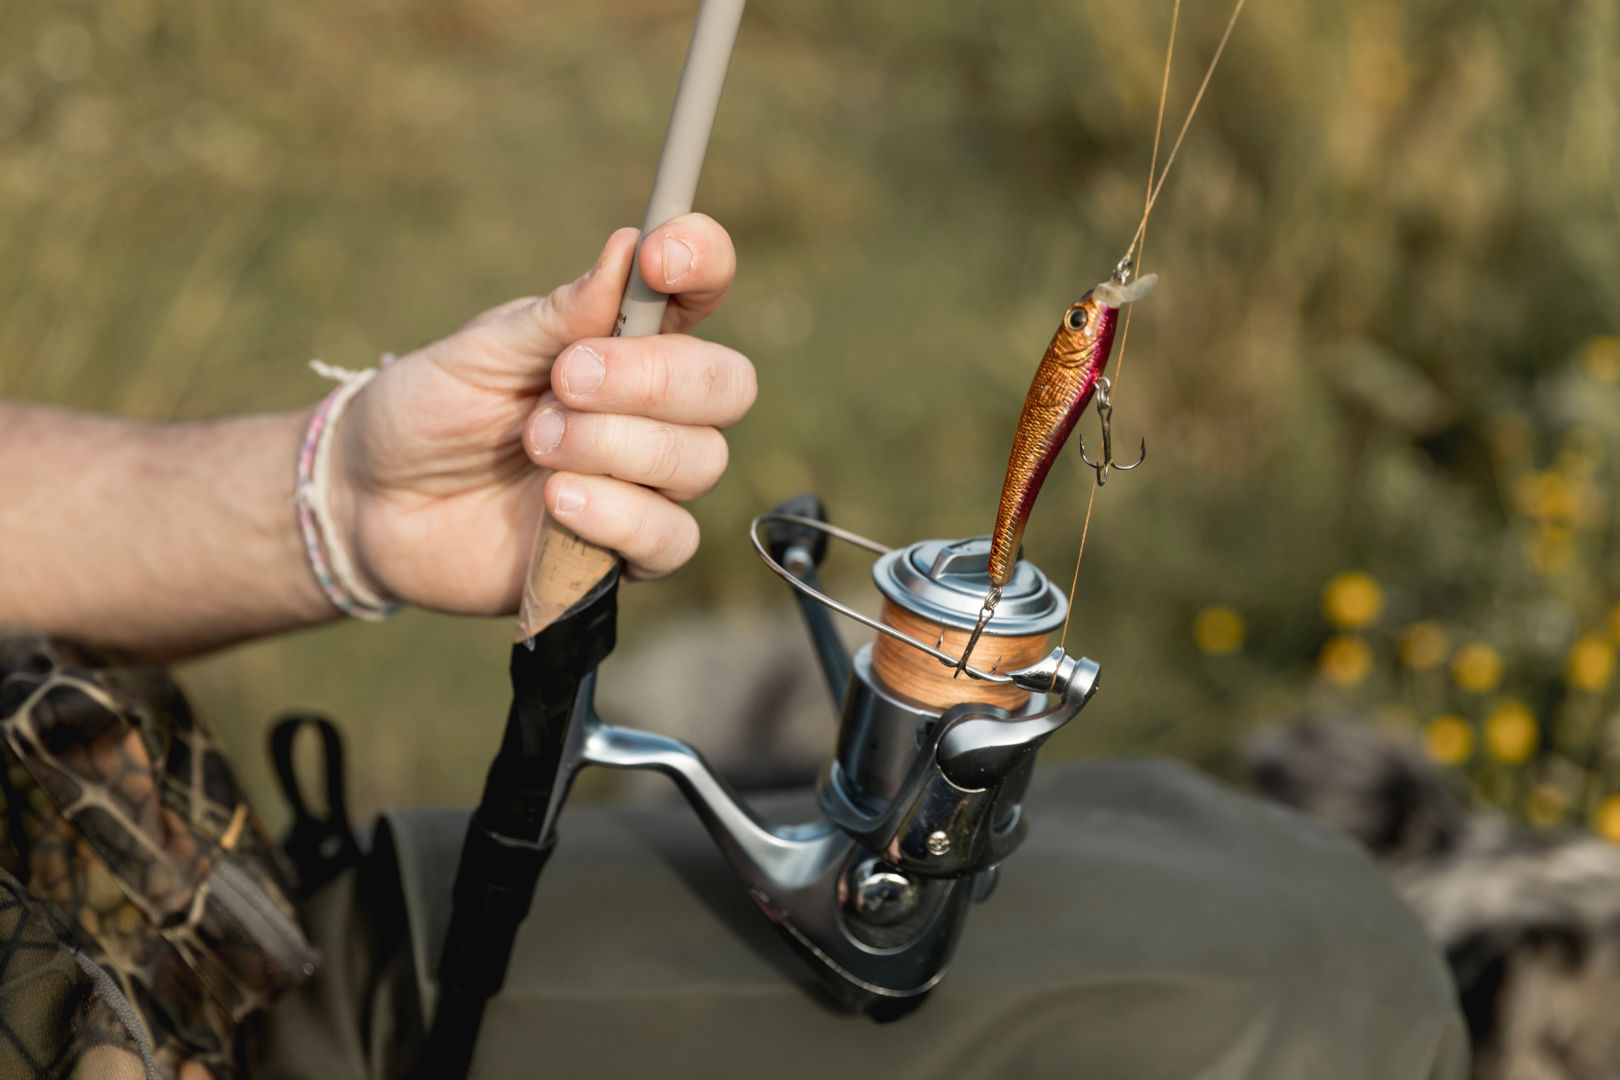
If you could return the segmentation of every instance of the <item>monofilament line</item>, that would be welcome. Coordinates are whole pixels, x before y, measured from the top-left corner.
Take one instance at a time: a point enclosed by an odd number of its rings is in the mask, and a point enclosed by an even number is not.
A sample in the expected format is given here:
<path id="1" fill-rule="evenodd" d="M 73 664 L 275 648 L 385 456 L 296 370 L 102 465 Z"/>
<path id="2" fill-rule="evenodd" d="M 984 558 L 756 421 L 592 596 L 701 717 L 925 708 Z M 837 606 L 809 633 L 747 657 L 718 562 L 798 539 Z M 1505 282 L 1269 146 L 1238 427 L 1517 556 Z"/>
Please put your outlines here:
<path id="1" fill-rule="evenodd" d="M 1139 255 L 1145 248 L 1145 231 L 1156 193 L 1155 177 L 1162 133 L 1162 127 L 1168 91 L 1168 83 L 1171 71 L 1174 46 L 1178 25 L 1181 0 L 1175 0 L 1173 8 L 1156 121 L 1154 140 L 1144 201 L 1144 211 L 1131 247 L 1131 253 Z M 1116 390 L 1123 367 L 1132 316 L 1136 305 L 1132 304 L 1126 311 L 1121 332 L 1119 353 L 1116 360 L 1113 380 Z M 1182 132 L 1192 117 L 1190 112 Z M 1166 174 L 1170 165 L 1167 160 Z"/>
<path id="2" fill-rule="evenodd" d="M 1151 191 L 1143 216 L 1126 254 L 1134 253 L 1147 224 L 1147 218 L 1156 202 L 1161 189 L 1201 102 L 1224 51 L 1236 22 L 1247 0 L 1237 0 L 1217 47 L 1166 161 L 1165 165 Z M 1161 118 L 1163 105 L 1161 96 Z"/>
<path id="3" fill-rule="evenodd" d="M 1158 171 L 1157 164 L 1181 1 L 1175 0 L 1162 76 L 1144 210 L 1127 251 L 1127 257 L 1134 257 L 1145 244 L 1145 231 L 1153 208 L 1217 67 L 1246 0 L 1237 0 L 1208 66 L 1162 169 Z M 1065 648 L 1080 571 L 1098 486 L 1095 482 L 1089 486 L 1088 502 L 1068 600 L 1068 608 L 1060 638 L 1060 649 Z M 1116 393 L 1124 364 L 1132 311 L 1135 305 L 1127 309 L 1121 332 L 1119 353 L 1115 365 L 1113 382 Z"/>
<path id="4" fill-rule="evenodd" d="M 1090 493 L 1083 526 L 1082 536 L 1077 554 L 1064 622 L 1060 638 L 1060 649 L 1065 648 L 1067 635 L 1073 612 L 1074 597 L 1076 592 L 1080 566 L 1084 551 L 1098 485 L 1094 483 L 1090 485 Z M 1055 686 L 1057 674 L 1054 670 L 1052 686 Z"/>

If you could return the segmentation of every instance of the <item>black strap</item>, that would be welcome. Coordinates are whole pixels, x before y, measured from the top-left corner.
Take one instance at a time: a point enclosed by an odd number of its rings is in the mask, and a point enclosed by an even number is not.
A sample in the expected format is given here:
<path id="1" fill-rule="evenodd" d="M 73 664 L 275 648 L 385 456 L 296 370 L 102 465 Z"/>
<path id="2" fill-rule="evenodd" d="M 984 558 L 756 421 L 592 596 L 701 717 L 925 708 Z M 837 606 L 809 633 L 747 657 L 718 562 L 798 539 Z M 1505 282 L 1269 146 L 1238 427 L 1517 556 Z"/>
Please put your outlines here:
<path id="1" fill-rule="evenodd" d="M 269 736 L 270 752 L 282 791 L 295 817 L 282 846 L 298 874 L 300 896 L 308 896 L 361 859 L 361 852 L 351 827 L 346 804 L 344 751 L 340 733 L 330 720 L 320 714 L 296 712 L 284 714 L 275 721 Z M 293 752 L 298 733 L 312 727 L 320 736 L 323 756 L 326 814 L 321 817 L 312 812 L 303 795 L 293 763 Z"/>

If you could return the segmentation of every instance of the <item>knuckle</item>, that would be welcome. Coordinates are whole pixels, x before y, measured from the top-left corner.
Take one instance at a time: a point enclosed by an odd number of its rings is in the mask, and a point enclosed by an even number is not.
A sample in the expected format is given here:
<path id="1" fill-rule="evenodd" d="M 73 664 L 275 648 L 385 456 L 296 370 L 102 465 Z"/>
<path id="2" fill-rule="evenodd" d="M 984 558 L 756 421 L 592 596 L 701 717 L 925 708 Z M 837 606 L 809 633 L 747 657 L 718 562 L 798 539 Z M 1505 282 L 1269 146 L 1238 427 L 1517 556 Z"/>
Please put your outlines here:
<path id="1" fill-rule="evenodd" d="M 669 355 L 663 350 L 654 348 L 646 351 L 641 369 L 640 403 L 651 410 L 667 402 L 674 379 L 673 370 Z"/>
<path id="2" fill-rule="evenodd" d="M 478 329 L 521 314 L 544 301 L 540 298 L 532 295 L 511 300 L 478 314 L 463 325 L 462 330 Z"/>
<path id="3" fill-rule="evenodd" d="M 626 545 L 635 560 L 643 565 L 652 566 L 662 565 L 661 555 L 669 545 L 669 538 L 662 524 L 662 515 L 650 512 L 636 514 L 630 537 Z"/>
<path id="4" fill-rule="evenodd" d="M 717 429 L 710 427 L 692 427 L 679 430 L 681 458 L 678 467 L 670 469 L 667 475 L 647 483 L 668 499 L 678 503 L 698 498 L 710 491 L 723 475 L 729 462 L 729 447 L 724 437 Z"/>
<path id="5" fill-rule="evenodd" d="M 556 322 L 556 290 L 544 296 L 535 298 L 523 303 L 516 313 L 524 319 L 526 332 L 536 336 L 544 336 L 550 332 Z"/>
<path id="6" fill-rule="evenodd" d="M 676 507 L 662 534 L 661 543 L 655 558 L 651 562 L 658 571 L 667 574 L 687 562 L 695 552 L 697 545 L 697 524 L 688 512 Z"/>
<path id="7" fill-rule="evenodd" d="M 680 492 L 681 499 L 696 498 L 708 492 L 719 482 L 729 464 L 729 445 L 723 434 L 713 428 L 704 428 L 696 441 L 700 448 L 695 456 L 699 464 L 691 470 L 690 485 Z"/>
<path id="8" fill-rule="evenodd" d="M 644 474 L 648 483 L 656 486 L 671 482 L 678 475 L 682 461 L 682 440 L 677 429 L 668 424 L 659 423 L 652 426 L 645 435 L 643 450 L 645 457 Z"/>
<path id="9" fill-rule="evenodd" d="M 632 434 L 627 418 L 614 414 L 600 414 L 593 418 L 594 433 L 593 448 L 598 467 L 603 471 L 610 473 L 633 452 Z"/>
<path id="10" fill-rule="evenodd" d="M 647 515 L 648 525 L 644 546 L 630 558 L 638 578 L 649 579 L 665 576 L 690 560 L 699 546 L 700 530 L 695 519 L 684 510 L 672 505 L 668 508 L 674 512 L 661 515 Z M 654 517 L 661 519 L 656 526 L 649 524 Z"/>
<path id="11" fill-rule="evenodd" d="M 729 368 L 729 364 L 717 358 L 715 362 L 705 365 L 702 370 L 707 402 L 723 402 L 729 395 L 733 378 Z"/>
<path id="12" fill-rule="evenodd" d="M 733 423 L 747 413 L 757 398 L 757 375 L 751 362 L 740 353 L 728 349 L 721 360 L 717 361 L 709 371 L 709 398 L 715 408 L 719 422 L 726 424 Z"/>

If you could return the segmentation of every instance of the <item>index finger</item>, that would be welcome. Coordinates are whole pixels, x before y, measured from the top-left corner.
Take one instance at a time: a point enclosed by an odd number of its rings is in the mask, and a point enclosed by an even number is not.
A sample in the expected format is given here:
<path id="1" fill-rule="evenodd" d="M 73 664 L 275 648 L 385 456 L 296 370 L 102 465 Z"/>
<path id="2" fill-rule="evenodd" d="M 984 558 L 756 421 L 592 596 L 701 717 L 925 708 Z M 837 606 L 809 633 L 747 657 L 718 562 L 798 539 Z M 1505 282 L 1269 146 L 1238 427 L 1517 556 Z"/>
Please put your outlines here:
<path id="1" fill-rule="evenodd" d="M 552 372 L 552 389 L 565 404 L 584 412 L 629 414 L 679 424 L 726 427 L 740 419 L 753 404 L 758 390 L 753 366 L 741 353 L 716 343 L 684 335 L 666 334 L 642 338 L 587 339 L 570 346 L 559 358 Z"/>
<path id="2" fill-rule="evenodd" d="M 719 306 L 729 291 L 736 268 L 735 250 L 727 231 L 713 219 L 701 213 L 689 213 L 678 216 L 653 230 L 639 246 L 638 266 L 645 281 L 656 290 L 670 295 L 670 302 L 662 326 L 663 333 L 686 331 L 694 326 Z"/>

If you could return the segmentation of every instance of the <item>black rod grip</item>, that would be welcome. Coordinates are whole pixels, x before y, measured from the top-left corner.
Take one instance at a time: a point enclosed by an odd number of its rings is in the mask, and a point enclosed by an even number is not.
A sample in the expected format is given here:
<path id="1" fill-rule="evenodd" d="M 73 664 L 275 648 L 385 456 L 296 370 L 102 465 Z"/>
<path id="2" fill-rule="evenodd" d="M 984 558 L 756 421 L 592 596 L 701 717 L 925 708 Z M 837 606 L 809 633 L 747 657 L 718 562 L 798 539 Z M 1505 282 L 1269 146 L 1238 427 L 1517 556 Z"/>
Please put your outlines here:
<path id="1" fill-rule="evenodd" d="M 469 821 L 453 888 L 452 913 L 438 967 L 439 997 L 417 1077 L 456 1080 L 467 1075 L 486 1003 L 503 986 L 517 932 L 529 912 L 538 879 L 555 843 L 555 835 L 543 835 L 554 790 L 567 780 L 564 756 L 571 726 L 590 675 L 615 646 L 617 574 L 600 592 L 534 636 L 513 646 L 510 668 L 513 696 L 500 748 L 489 770 L 480 804 Z"/>

